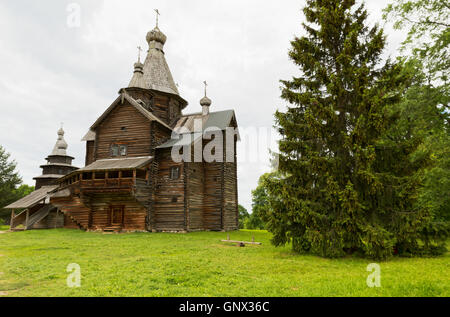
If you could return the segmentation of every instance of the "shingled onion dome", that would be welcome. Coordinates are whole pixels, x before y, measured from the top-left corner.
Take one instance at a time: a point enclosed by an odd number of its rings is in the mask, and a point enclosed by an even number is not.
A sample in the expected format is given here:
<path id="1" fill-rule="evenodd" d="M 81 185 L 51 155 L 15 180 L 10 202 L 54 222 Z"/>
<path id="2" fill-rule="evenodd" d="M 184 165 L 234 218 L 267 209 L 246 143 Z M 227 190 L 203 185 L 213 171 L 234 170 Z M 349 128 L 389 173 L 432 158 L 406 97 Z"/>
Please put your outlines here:
<path id="1" fill-rule="evenodd" d="M 161 32 L 159 28 L 157 26 L 147 34 L 146 39 L 148 43 L 150 48 L 155 48 L 160 50 L 163 51 L 163 47 L 166 42 L 167 38 L 165 34 Z"/>
<path id="2" fill-rule="evenodd" d="M 67 155 L 66 151 L 68 147 L 68 145 L 66 141 L 64 139 L 64 130 L 61 128 L 60 128 L 57 133 L 58 134 L 58 138 L 56 143 L 51 154 L 52 155 L 56 155 L 65 156 Z"/>
<path id="3" fill-rule="evenodd" d="M 128 87 L 147 88 L 143 77 L 144 73 L 144 64 L 143 64 L 139 61 L 134 64 L 134 73 L 132 78 L 130 82 Z"/>
<path id="4" fill-rule="evenodd" d="M 148 53 L 143 66 L 143 78 L 142 83 L 136 84 L 133 82 L 134 86 L 142 87 L 153 90 L 168 93 L 179 96 L 179 93 L 174 81 L 168 65 L 166 61 L 163 49 L 167 39 L 166 35 L 161 32 L 157 26 L 154 29 L 147 33 L 146 39 L 149 46 Z"/>
<path id="5" fill-rule="evenodd" d="M 204 115 L 208 115 L 209 113 L 209 107 L 210 107 L 212 103 L 211 99 L 209 99 L 206 95 L 200 100 L 200 104 L 202 107 L 202 114 Z"/>

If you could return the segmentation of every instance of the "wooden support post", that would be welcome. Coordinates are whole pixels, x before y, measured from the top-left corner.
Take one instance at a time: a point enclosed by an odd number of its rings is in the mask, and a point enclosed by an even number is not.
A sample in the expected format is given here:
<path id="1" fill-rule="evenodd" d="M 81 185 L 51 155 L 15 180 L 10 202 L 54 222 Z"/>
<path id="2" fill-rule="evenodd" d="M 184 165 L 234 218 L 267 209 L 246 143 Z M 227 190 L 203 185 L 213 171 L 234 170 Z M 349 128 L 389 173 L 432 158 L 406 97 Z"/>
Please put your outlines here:
<path id="1" fill-rule="evenodd" d="M 137 183 L 136 182 L 136 178 L 137 172 L 135 168 L 133 171 L 133 184 Z"/>
<path id="2" fill-rule="evenodd" d="M 26 215 L 25 230 L 29 229 L 28 228 L 29 216 L 29 210 L 26 211 Z"/>
<path id="3" fill-rule="evenodd" d="M 122 176 L 122 171 L 119 171 L 118 176 L 118 185 L 120 188 Z"/>
<path id="4" fill-rule="evenodd" d="M 10 230 L 14 228 L 14 224 L 15 210 L 13 209 L 11 214 L 10 225 Z"/>

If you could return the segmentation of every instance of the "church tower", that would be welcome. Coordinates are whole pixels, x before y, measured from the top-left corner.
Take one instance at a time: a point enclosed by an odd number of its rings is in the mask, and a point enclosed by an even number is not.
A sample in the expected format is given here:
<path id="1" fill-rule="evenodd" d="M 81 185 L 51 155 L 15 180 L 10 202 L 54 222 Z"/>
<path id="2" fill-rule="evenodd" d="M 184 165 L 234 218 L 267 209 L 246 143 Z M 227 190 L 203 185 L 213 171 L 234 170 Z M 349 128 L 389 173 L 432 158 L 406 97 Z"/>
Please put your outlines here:
<path id="1" fill-rule="evenodd" d="M 130 82 L 127 88 L 123 89 L 128 93 L 145 108 L 161 119 L 167 124 L 172 127 L 181 116 L 183 109 L 189 104 L 180 95 L 166 60 L 164 50 L 164 46 L 167 40 L 167 36 L 157 26 L 147 34 L 146 38 L 149 47 L 145 61 L 141 64 L 140 55 L 141 48 L 139 46 L 139 55 L 138 60 L 134 65 L 134 73 Z"/>
<path id="2" fill-rule="evenodd" d="M 73 157 L 67 155 L 67 151 L 68 145 L 64 138 L 65 133 L 62 127 L 57 131 L 58 137 L 56 143 L 50 155 L 46 158 L 47 164 L 39 166 L 42 168 L 42 175 L 32 178 L 36 181 L 35 188 L 36 190 L 44 186 L 53 185 L 57 184 L 56 180 L 67 174 L 79 168 L 72 166 Z"/>

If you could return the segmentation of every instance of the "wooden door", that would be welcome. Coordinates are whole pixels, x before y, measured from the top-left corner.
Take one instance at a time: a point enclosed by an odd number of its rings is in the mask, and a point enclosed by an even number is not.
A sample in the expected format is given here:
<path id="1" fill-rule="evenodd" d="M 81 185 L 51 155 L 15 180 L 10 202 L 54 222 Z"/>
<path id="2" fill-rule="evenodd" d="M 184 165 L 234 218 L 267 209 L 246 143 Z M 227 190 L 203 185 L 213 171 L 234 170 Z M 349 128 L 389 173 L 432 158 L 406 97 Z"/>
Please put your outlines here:
<path id="1" fill-rule="evenodd" d="M 111 207 L 111 224 L 114 225 L 123 225 L 124 215 L 124 207 L 122 206 L 115 206 Z"/>

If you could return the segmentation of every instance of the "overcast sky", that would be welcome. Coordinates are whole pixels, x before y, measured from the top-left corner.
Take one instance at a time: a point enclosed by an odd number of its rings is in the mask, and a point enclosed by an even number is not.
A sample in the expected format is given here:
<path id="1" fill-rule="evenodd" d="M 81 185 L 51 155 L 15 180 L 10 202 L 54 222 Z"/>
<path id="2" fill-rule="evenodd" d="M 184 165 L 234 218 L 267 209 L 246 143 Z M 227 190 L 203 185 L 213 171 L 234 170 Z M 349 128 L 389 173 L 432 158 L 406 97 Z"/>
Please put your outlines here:
<path id="1" fill-rule="evenodd" d="M 137 46 L 148 47 L 145 39 L 146 33 L 155 26 L 155 14 L 153 9 L 158 8 L 161 13 L 159 27 L 169 37 L 165 46 L 166 58 L 182 97 L 190 103 L 184 113 L 200 111 L 199 101 L 203 93 L 203 80 L 209 81 L 208 94 L 212 101 L 211 111 L 235 109 L 239 126 L 271 129 L 274 123 L 273 114 L 276 109 L 284 109 L 286 103 L 280 99 L 280 79 L 288 79 L 299 73 L 287 56 L 291 39 L 302 32 L 301 23 L 304 19 L 301 10 L 305 1 L 201 0 L 157 1 L 141 0 L 73 1 L 51 0 L 38 1 L 32 0 L 0 0 L 0 143 L 18 163 L 18 168 L 25 183 L 34 185 L 33 177 L 41 174 L 40 166 L 55 144 L 58 129 L 63 121 L 69 146 L 68 154 L 74 156 L 76 166 L 84 167 L 85 145 L 81 140 L 91 125 L 116 98 L 119 89 L 129 84 L 137 57 Z M 251 190 L 255 188 L 259 175 L 270 170 L 268 150 L 264 144 L 259 150 L 258 162 L 240 162 L 238 169 L 240 203 L 251 209 Z M 387 55 L 394 56 L 405 34 L 394 31 L 388 23 L 384 28 L 388 37 Z M 367 0 L 371 23 L 381 22 L 381 12 L 389 0 Z M 71 3 L 77 3 L 81 9 L 80 27 L 69 28 L 67 6 Z M 239 156 L 245 150 L 241 145 Z"/>

